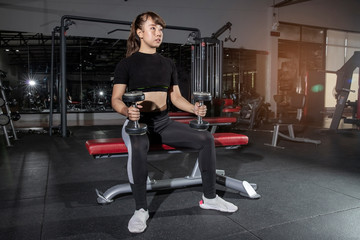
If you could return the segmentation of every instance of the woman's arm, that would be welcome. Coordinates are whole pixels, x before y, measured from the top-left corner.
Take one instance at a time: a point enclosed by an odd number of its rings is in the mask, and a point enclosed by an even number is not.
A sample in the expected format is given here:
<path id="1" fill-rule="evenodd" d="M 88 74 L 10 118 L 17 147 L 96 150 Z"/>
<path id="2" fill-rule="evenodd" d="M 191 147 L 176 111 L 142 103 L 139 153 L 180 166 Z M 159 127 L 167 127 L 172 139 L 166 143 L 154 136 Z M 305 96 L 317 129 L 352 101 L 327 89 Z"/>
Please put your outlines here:
<path id="1" fill-rule="evenodd" d="M 129 107 L 128 108 L 122 100 L 122 97 L 126 90 L 127 85 L 125 84 L 115 84 L 113 87 L 111 102 L 113 109 L 117 112 L 129 118 L 129 120 L 135 121 L 140 119 L 140 113 L 139 108 L 143 108 L 142 107 L 141 105 L 137 105 L 138 108 L 137 108 L 131 106 Z"/>
<path id="2" fill-rule="evenodd" d="M 206 111 L 207 111 L 206 105 L 204 105 L 200 107 L 198 102 L 194 103 L 196 104 L 194 105 L 189 102 L 182 96 L 178 85 L 173 85 L 170 90 L 170 99 L 173 104 L 179 109 L 190 113 L 194 113 L 196 115 L 203 117 L 206 115 Z"/>

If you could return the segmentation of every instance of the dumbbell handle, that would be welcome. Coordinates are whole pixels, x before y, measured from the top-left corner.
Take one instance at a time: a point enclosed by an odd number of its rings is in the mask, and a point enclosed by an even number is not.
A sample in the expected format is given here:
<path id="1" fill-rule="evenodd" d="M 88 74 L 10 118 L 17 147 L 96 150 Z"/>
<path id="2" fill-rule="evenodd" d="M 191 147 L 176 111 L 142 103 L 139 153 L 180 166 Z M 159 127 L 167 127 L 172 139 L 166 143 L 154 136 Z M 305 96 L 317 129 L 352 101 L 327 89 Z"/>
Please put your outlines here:
<path id="1" fill-rule="evenodd" d="M 125 131 L 130 135 L 142 135 L 147 133 L 147 125 L 143 123 L 139 123 L 138 120 L 133 121 L 129 119 L 129 121 L 125 127 Z M 127 103 L 131 103 L 131 107 L 138 108 L 137 103 L 137 102 L 142 101 L 145 99 L 145 95 L 140 91 L 132 91 L 134 92 L 129 92 L 124 94 L 122 100 Z"/>
<path id="2" fill-rule="evenodd" d="M 137 120 L 136 121 L 132 121 L 134 122 L 134 126 L 135 128 L 139 128 L 139 124 Z M 137 104 L 135 101 L 132 105 L 132 107 L 137 108 Z"/>
<path id="3" fill-rule="evenodd" d="M 197 117 L 198 124 L 202 124 L 203 122 L 202 118 L 199 114 Z M 203 106 L 204 104 L 204 102 L 203 101 L 199 101 L 199 107 Z"/>
<path id="4" fill-rule="evenodd" d="M 205 131 L 208 129 L 209 125 L 209 123 L 205 121 L 203 121 L 203 117 L 199 115 L 197 115 L 197 119 L 195 120 L 190 121 L 189 126 L 190 124 L 190 127 L 200 131 Z M 199 104 L 198 106 L 199 108 L 203 106 L 204 105 L 204 101 L 209 101 L 211 100 L 211 96 L 210 93 L 200 92 L 196 92 L 194 93 L 195 107 L 197 101 Z"/>

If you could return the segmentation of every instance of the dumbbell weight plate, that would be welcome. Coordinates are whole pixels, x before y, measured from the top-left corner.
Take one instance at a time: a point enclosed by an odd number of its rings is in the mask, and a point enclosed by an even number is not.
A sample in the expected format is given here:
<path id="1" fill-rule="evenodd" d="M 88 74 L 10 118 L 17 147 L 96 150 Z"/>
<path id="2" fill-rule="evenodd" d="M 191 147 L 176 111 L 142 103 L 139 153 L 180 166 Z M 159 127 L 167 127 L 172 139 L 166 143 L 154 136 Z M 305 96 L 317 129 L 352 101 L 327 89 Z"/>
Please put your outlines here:
<path id="1" fill-rule="evenodd" d="M 21 116 L 18 111 L 14 112 L 11 112 L 11 118 L 13 121 L 17 121 L 20 120 Z"/>
<path id="2" fill-rule="evenodd" d="M 211 101 L 212 97 L 211 93 L 207 92 L 194 92 L 193 94 L 195 102 L 196 101 Z"/>
<path id="3" fill-rule="evenodd" d="M 4 114 L 0 114 L 0 126 L 4 126 L 6 125 L 10 122 L 10 118 L 6 115 Z"/>
<path id="4" fill-rule="evenodd" d="M 4 99 L 0 97 L 0 107 L 4 106 L 5 104 L 5 103 Z"/>
<path id="5" fill-rule="evenodd" d="M 138 121 L 129 121 L 127 125 L 125 127 L 125 131 L 130 135 L 143 135 L 147 133 L 147 125 L 145 124 L 138 123 Z M 125 103 L 128 103 L 135 104 L 136 102 L 145 100 L 145 96 L 143 92 L 139 91 L 132 91 L 130 92 L 124 93 L 122 99 Z"/>
<path id="6" fill-rule="evenodd" d="M 145 98 L 145 94 L 144 96 L 143 92 L 139 91 L 134 91 L 130 92 L 124 93 L 122 98 L 124 102 L 130 103 L 134 103 L 139 101 L 143 101 Z"/>
<path id="7" fill-rule="evenodd" d="M 209 125 L 210 124 L 206 121 L 202 121 L 201 125 L 200 123 L 199 125 L 198 120 L 193 120 L 189 122 L 190 127 L 199 131 L 204 131 L 208 129 Z"/>
<path id="8" fill-rule="evenodd" d="M 129 121 L 125 128 L 125 131 L 130 135 L 143 135 L 147 133 L 147 125 L 142 123 L 140 123 L 133 121 Z"/>
<path id="9" fill-rule="evenodd" d="M 138 123 L 138 127 L 136 128 L 137 127 L 132 127 L 131 124 L 128 124 L 125 128 L 126 133 L 128 133 L 130 135 L 143 135 L 147 133 L 147 126 L 146 124 Z"/>

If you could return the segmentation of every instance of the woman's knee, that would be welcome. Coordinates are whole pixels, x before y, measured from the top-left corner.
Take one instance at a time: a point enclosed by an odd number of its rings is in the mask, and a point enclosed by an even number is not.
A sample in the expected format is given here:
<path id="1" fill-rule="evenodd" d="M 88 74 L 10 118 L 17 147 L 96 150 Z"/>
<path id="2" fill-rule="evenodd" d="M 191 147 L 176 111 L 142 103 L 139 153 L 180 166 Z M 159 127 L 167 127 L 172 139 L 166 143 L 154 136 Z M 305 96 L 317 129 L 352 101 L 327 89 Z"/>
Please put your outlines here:
<path id="1" fill-rule="evenodd" d="M 204 132 L 200 132 L 202 133 L 197 135 L 199 135 L 198 140 L 200 144 L 201 142 L 201 145 L 212 145 L 214 141 L 213 135 L 210 132 L 206 131 L 202 131 Z"/>
<path id="2" fill-rule="evenodd" d="M 147 136 L 148 135 L 132 135 L 131 138 L 131 143 L 133 150 L 134 150 L 138 152 L 145 152 L 147 153 L 149 149 L 149 140 Z"/>

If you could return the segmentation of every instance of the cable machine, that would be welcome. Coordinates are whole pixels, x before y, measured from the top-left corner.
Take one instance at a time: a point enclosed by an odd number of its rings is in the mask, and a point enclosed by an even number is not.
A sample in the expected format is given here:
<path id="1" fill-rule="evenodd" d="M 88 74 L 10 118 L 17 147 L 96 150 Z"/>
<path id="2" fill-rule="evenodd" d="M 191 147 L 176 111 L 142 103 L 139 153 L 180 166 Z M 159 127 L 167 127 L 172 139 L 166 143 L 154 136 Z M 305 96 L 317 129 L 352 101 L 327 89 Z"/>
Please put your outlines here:
<path id="1" fill-rule="evenodd" d="M 223 49 L 223 41 L 219 40 L 218 37 L 227 30 L 231 28 L 232 24 L 228 22 L 210 37 L 200 38 L 196 37 L 194 38 L 195 42 L 191 49 L 192 62 L 191 69 L 192 70 L 191 75 L 192 82 L 191 83 L 191 92 L 199 91 L 200 92 L 210 92 L 214 98 L 221 98 L 222 90 L 222 71 Z M 228 38 L 232 41 L 235 41 L 230 38 Z"/>
<path id="2" fill-rule="evenodd" d="M 86 21 L 89 22 L 106 23 L 120 25 L 124 25 L 131 26 L 132 22 L 125 21 L 121 21 L 106 19 L 93 18 L 78 16 L 64 15 L 61 19 L 61 25 L 59 29 L 60 33 L 60 94 L 60 101 L 61 123 L 61 133 L 62 137 L 67 137 L 67 113 L 66 90 L 66 38 L 65 33 L 68 28 L 73 24 L 72 20 Z M 195 32 L 196 38 L 200 38 L 201 36 L 200 30 L 196 28 L 181 27 L 177 26 L 171 26 L 169 25 L 165 27 L 168 29 L 188 31 Z M 52 104 L 50 107 L 50 117 L 52 120 Z M 52 121 L 50 121 L 49 126 L 50 130 L 52 127 Z M 50 87 L 53 88 L 53 80 Z M 51 99 L 54 97 L 50 95 Z"/>
<path id="3" fill-rule="evenodd" d="M 186 27 L 166 25 L 166 29 L 189 31 L 191 32 L 191 36 L 194 37 L 195 42 L 191 47 L 191 57 L 192 61 L 191 66 L 191 91 L 210 92 L 214 98 L 220 98 L 222 93 L 222 69 L 223 47 L 223 42 L 217 39 L 222 34 L 227 30 L 231 28 L 232 24 L 228 22 L 210 37 L 205 38 L 201 38 L 201 33 L 199 29 Z M 60 34 L 60 77 L 59 88 L 61 120 L 61 133 L 62 137 L 67 137 L 67 112 L 66 89 L 66 38 L 65 33 L 73 23 L 73 20 L 85 21 L 90 22 L 105 23 L 131 26 L 132 22 L 104 19 L 75 16 L 66 15 L 61 18 L 61 26 L 54 29 L 53 34 L 53 43 L 54 41 L 54 35 L 58 30 Z M 52 129 L 52 121 L 53 107 L 51 103 L 50 106 L 49 127 L 51 135 Z M 51 75 L 52 79 L 50 85 L 50 89 L 53 89 L 53 72 Z M 52 90 L 50 98 L 53 99 L 53 92 Z M 54 61 L 52 53 L 52 66 Z M 237 39 L 232 40 L 229 35 L 229 40 L 234 41 Z M 54 47 L 52 47 L 52 52 L 54 51 Z"/>

